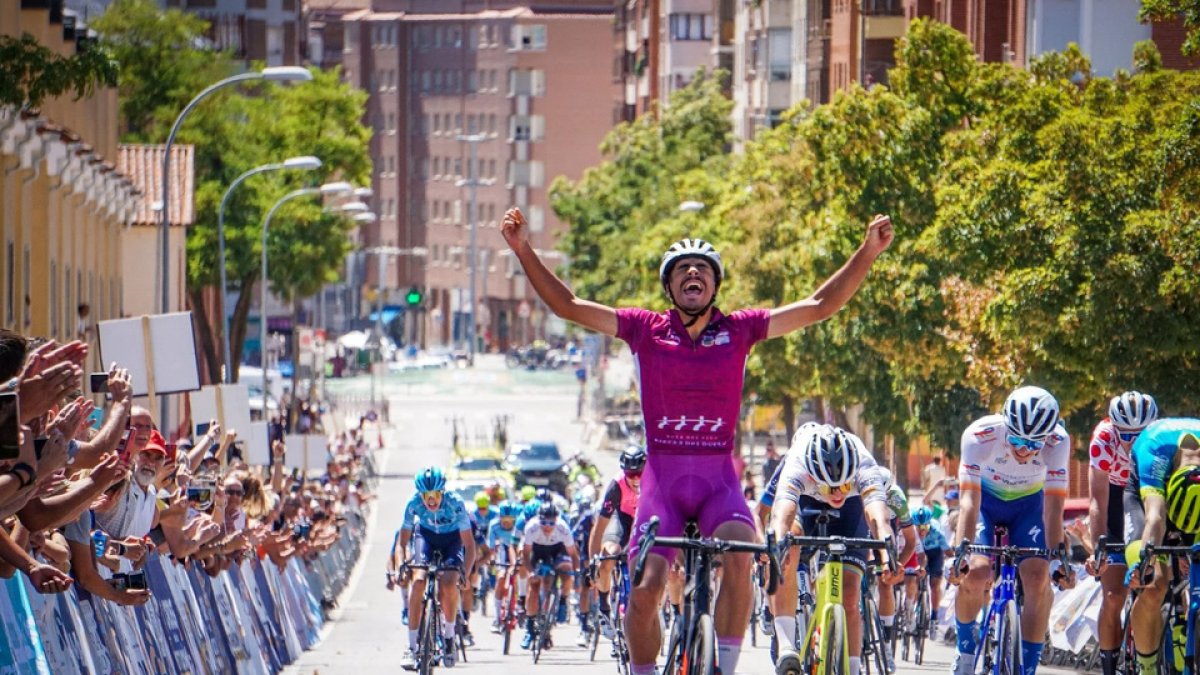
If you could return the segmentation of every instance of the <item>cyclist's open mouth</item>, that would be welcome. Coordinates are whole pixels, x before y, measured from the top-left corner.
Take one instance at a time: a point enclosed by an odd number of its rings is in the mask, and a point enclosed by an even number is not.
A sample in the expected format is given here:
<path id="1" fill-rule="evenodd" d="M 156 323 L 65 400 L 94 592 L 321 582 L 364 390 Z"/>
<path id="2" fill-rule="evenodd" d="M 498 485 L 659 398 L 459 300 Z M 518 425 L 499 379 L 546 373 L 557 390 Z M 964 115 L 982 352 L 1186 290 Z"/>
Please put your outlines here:
<path id="1" fill-rule="evenodd" d="M 704 295 L 705 287 L 701 281 L 695 280 L 691 280 L 686 282 L 685 282 L 682 288 L 682 293 L 685 298 L 694 298 L 699 299 Z"/>

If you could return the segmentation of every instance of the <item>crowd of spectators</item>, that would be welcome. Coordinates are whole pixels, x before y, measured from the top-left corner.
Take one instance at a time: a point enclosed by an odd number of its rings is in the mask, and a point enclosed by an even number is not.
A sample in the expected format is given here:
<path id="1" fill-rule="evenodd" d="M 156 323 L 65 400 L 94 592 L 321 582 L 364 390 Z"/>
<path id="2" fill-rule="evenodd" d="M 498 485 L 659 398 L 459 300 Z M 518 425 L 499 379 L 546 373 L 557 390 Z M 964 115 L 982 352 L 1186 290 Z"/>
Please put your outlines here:
<path id="1" fill-rule="evenodd" d="M 363 528 L 362 507 L 370 497 L 361 480 L 367 455 L 362 425 L 335 438 L 325 473 L 317 478 L 284 468 L 287 449 L 279 439 L 272 443 L 270 466 L 249 466 L 236 430 L 224 429 L 213 419 L 204 433 L 193 439 L 185 434 L 168 443 L 150 411 L 134 403 L 129 372 L 113 363 L 106 375 L 106 394 L 88 398 L 82 389 L 88 345 L 78 341 L 66 344 L 28 339 L 16 332 L 0 329 L 0 393 L 16 394 L 19 450 L 15 458 L 0 459 L 0 578 L 23 573 L 38 593 L 58 593 L 77 584 L 95 596 L 125 605 L 139 605 L 151 599 L 143 570 L 149 555 L 165 556 L 175 565 L 197 565 L 213 577 L 252 555 L 284 568 L 293 557 L 307 562 L 337 542 L 344 527 Z"/>

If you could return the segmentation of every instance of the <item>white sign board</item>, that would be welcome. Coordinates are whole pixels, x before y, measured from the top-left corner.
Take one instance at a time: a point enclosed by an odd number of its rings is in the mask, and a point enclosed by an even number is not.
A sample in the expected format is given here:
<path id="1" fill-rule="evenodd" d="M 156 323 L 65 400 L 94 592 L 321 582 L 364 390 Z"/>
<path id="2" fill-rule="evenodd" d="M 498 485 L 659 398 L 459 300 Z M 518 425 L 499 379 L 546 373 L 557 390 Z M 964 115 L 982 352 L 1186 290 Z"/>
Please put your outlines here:
<path id="1" fill-rule="evenodd" d="M 120 367 L 130 370 L 134 396 L 160 395 L 194 391 L 200 388 L 200 382 L 191 311 L 176 313 L 103 321 L 98 324 L 102 364 L 107 367 L 114 362 Z"/>
<path id="2" fill-rule="evenodd" d="M 195 426 L 208 423 L 215 418 L 221 426 L 222 433 L 232 430 L 237 431 L 240 440 L 250 440 L 252 429 L 250 416 L 248 387 L 243 384 L 223 384 L 206 386 L 190 395 L 191 415 L 195 432 Z"/>
<path id="3" fill-rule="evenodd" d="M 268 422 L 252 422 L 250 426 L 249 435 L 246 446 L 246 455 L 244 459 L 250 466 L 270 466 L 272 462 Z"/>
<path id="4" fill-rule="evenodd" d="M 326 469 L 328 458 L 327 438 L 320 434 L 290 434 L 285 436 L 285 444 L 287 448 L 285 459 L 285 466 L 289 468 L 322 472 Z"/>

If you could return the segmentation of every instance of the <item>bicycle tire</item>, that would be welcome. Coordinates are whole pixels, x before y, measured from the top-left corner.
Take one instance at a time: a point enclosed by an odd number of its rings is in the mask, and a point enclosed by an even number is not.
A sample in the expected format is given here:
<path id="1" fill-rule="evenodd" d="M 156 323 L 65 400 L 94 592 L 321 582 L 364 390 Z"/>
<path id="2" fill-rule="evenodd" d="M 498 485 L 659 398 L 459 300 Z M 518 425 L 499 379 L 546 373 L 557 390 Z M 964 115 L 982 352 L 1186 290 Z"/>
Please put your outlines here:
<path id="1" fill-rule="evenodd" d="M 1182 675 L 1181 671 L 1175 666 L 1175 647 L 1173 637 L 1174 633 L 1173 626 L 1173 617 L 1174 613 L 1171 607 L 1171 602 L 1163 605 L 1162 611 L 1164 628 L 1160 646 L 1160 654 L 1158 670 L 1158 675 Z M 1174 598 L 1169 593 L 1168 598 Z"/>
<path id="2" fill-rule="evenodd" d="M 436 603 L 427 602 L 424 611 L 422 618 L 418 645 L 420 653 L 418 657 L 418 672 L 422 675 L 431 675 L 433 670 L 436 651 L 435 641 L 439 626 L 436 614 Z"/>
<path id="3" fill-rule="evenodd" d="M 599 629 L 599 619 L 600 613 L 594 604 L 589 614 L 589 620 L 591 623 L 591 631 L 589 641 L 589 661 L 594 662 L 596 653 L 598 647 L 600 630 Z"/>
<path id="4" fill-rule="evenodd" d="M 683 675 L 713 675 L 716 667 L 716 659 L 717 655 L 715 630 L 711 616 L 707 614 L 701 614 L 697 619 L 693 632 L 685 664 Z"/>
<path id="5" fill-rule="evenodd" d="M 510 652 L 510 648 L 512 635 L 512 628 L 509 624 L 507 618 L 502 620 L 501 629 L 503 636 L 503 642 L 502 653 L 507 656 Z"/>
<path id="6" fill-rule="evenodd" d="M 864 595 L 863 605 L 864 609 L 863 614 L 865 644 L 862 656 L 863 671 L 869 675 L 887 675 L 885 651 L 888 647 L 883 634 L 883 628 L 874 599 L 869 595 Z"/>
<path id="7" fill-rule="evenodd" d="M 999 675 L 1022 675 L 1020 625 L 1020 621 L 1015 602 L 1010 602 L 1005 603 L 1004 613 L 999 618 L 996 628 L 996 645 L 999 669 Z"/>
<path id="8" fill-rule="evenodd" d="M 846 648 L 846 619 L 844 608 L 838 604 L 831 608 L 829 625 L 825 627 L 825 631 L 821 638 L 821 660 L 817 672 L 826 675 L 849 675 L 848 652 Z"/>
<path id="9" fill-rule="evenodd" d="M 927 586 L 922 585 L 915 608 L 916 613 L 915 630 L 913 637 L 913 655 L 915 665 L 923 665 L 924 646 L 930 630 L 931 616 L 929 605 L 929 597 L 927 593 Z"/>
<path id="10" fill-rule="evenodd" d="M 664 662 L 664 675 L 675 675 L 678 669 L 682 647 L 683 636 L 682 615 L 677 615 L 672 620 L 671 629 L 666 647 L 666 659 Z"/>
<path id="11" fill-rule="evenodd" d="M 466 641 L 462 638 L 467 631 L 467 625 L 463 618 L 461 610 L 456 620 L 456 641 L 462 664 L 467 662 Z"/>

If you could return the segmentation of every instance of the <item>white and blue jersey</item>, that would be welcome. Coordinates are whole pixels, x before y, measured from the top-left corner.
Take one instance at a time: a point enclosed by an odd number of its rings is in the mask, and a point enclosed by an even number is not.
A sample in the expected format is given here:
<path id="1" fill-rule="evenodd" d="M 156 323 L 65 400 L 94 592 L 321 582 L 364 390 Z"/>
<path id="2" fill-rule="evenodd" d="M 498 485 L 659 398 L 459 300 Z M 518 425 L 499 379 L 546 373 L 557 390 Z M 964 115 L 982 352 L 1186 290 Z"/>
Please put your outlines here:
<path id="1" fill-rule="evenodd" d="M 412 496 L 405 508 L 402 529 L 412 531 L 417 526 L 426 533 L 445 534 L 471 530 L 471 521 L 463 501 L 455 493 L 446 492 L 437 510 L 431 510 L 426 506 L 419 493 Z"/>
<path id="2" fill-rule="evenodd" d="M 495 518 L 488 527 L 485 540 L 488 548 L 495 552 L 497 561 L 501 563 L 509 563 L 507 558 L 510 547 L 519 547 L 521 531 L 515 526 L 509 529 L 503 528 L 500 523 L 500 518 Z"/>

